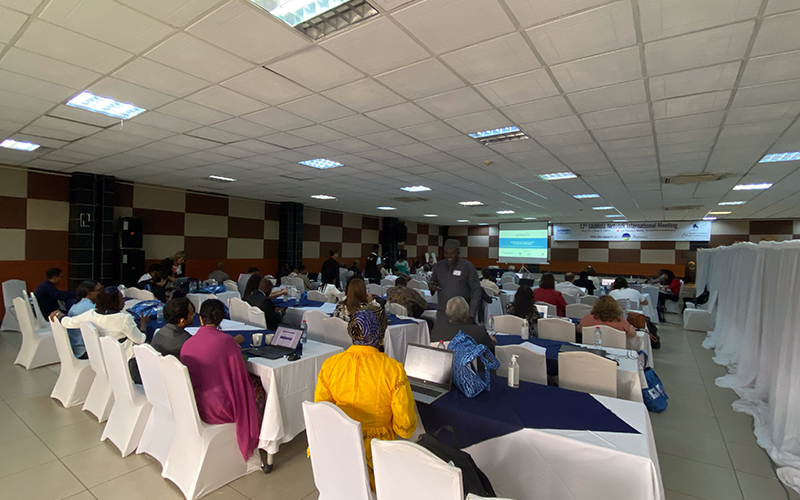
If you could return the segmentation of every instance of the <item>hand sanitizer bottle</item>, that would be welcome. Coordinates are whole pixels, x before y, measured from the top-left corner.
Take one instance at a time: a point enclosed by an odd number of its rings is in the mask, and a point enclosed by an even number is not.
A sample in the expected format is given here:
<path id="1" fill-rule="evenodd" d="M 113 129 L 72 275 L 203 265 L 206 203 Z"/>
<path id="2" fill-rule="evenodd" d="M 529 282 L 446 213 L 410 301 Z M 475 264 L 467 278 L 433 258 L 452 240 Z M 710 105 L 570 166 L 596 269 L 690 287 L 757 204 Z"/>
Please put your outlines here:
<path id="1" fill-rule="evenodd" d="M 519 366 L 516 362 L 518 355 L 511 355 L 511 361 L 508 367 L 508 386 L 514 388 L 519 388 Z"/>
<path id="2" fill-rule="evenodd" d="M 521 338 L 524 339 L 528 339 L 529 337 L 529 324 L 527 319 L 523 319 L 522 325 L 521 328 Z"/>

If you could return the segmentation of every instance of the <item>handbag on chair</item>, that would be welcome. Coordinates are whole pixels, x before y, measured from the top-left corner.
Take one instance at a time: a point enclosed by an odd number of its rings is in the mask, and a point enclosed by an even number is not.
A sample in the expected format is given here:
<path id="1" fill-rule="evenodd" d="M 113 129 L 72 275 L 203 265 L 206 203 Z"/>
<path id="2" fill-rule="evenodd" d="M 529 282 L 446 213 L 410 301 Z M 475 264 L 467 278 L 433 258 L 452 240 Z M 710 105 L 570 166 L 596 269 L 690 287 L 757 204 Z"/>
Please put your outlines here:
<path id="1" fill-rule="evenodd" d="M 497 359 L 485 345 L 477 344 L 473 338 L 460 331 L 449 343 L 448 349 L 454 351 L 453 370 L 453 382 L 460 391 L 470 398 L 474 397 L 485 390 L 490 390 L 490 370 L 496 370 L 501 365 Z M 484 372 L 477 372 L 473 367 L 473 361 L 478 361 L 482 363 L 484 368 Z"/>

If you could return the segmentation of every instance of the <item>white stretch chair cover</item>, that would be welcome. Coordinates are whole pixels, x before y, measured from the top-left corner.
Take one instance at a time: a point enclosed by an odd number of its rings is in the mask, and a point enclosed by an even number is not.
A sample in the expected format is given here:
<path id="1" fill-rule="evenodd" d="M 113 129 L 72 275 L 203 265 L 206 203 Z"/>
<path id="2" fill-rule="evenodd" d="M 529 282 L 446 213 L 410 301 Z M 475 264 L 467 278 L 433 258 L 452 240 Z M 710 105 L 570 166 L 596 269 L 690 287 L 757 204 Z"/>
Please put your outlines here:
<path id="1" fill-rule="evenodd" d="M 592 306 L 593 306 L 596 301 L 599 298 L 593 295 L 587 295 L 585 296 L 581 296 L 578 301 L 578 303 L 587 305 Z"/>
<path id="2" fill-rule="evenodd" d="M 519 285 L 514 283 L 515 282 L 503 282 L 502 285 L 502 289 L 506 291 L 516 291 L 519 289 Z"/>
<path id="3" fill-rule="evenodd" d="M 305 291 L 305 287 L 304 283 L 302 279 L 297 277 L 291 277 L 287 279 L 287 285 L 295 287 L 299 293 L 301 293 Z"/>
<path id="4" fill-rule="evenodd" d="M 568 304 L 565 309 L 565 313 L 566 317 L 571 318 L 583 318 L 587 314 L 591 313 L 592 306 L 585 304 L 580 303 L 578 304 Z"/>
<path id="5" fill-rule="evenodd" d="M 212 296 L 213 297 L 223 302 L 227 306 L 230 300 L 234 298 L 240 298 L 238 291 L 225 291 Z"/>
<path id="6" fill-rule="evenodd" d="M 352 340 L 347 331 L 347 323 L 339 318 L 331 317 L 320 311 L 309 311 L 304 315 L 308 328 L 308 338 L 312 340 L 338 346 L 347 349 L 352 345 Z"/>
<path id="7" fill-rule="evenodd" d="M 571 304 L 577 304 L 579 296 L 566 293 L 562 293 L 563 298 L 564 297 L 565 301 L 568 305 Z"/>
<path id="8" fill-rule="evenodd" d="M 264 311 L 257 307 L 249 306 L 248 309 L 248 320 L 245 322 L 248 324 L 259 328 L 266 329 L 267 327 L 266 322 L 265 315 Z"/>
<path id="9" fill-rule="evenodd" d="M 104 442 L 107 438 L 117 446 L 124 458 L 135 450 L 139 443 L 152 407 L 145 397 L 143 389 L 134 385 L 130 375 L 124 348 L 117 340 L 109 336 L 103 336 L 100 340 L 115 401 L 101 437 Z"/>
<path id="10" fill-rule="evenodd" d="M 237 291 L 238 293 L 238 286 L 237 282 L 234 281 L 229 279 L 224 281 L 223 284 L 225 287 L 226 291 Z"/>
<path id="11" fill-rule="evenodd" d="M 313 290 L 311 290 L 307 292 L 307 299 L 310 301 L 316 301 L 325 302 L 327 301 L 325 295 L 324 295 L 320 292 Z"/>
<path id="12" fill-rule="evenodd" d="M 689 302 L 683 313 L 684 329 L 686 330 L 710 332 L 714 330 L 716 321 L 716 305 L 718 293 L 715 289 L 714 291 L 710 293 L 708 302 L 698 307 L 692 307 L 695 305 Z"/>
<path id="13" fill-rule="evenodd" d="M 59 362 L 59 357 L 50 327 L 40 328 L 32 313 L 27 299 L 17 296 L 13 301 L 22 336 L 22 342 L 20 350 L 15 360 L 15 364 L 21 365 L 28 370 Z"/>
<path id="14" fill-rule="evenodd" d="M 497 497 L 483 497 L 470 493 L 466 496 L 466 500 L 513 500 L 513 499 Z"/>
<path id="15" fill-rule="evenodd" d="M 80 327 L 81 332 L 89 359 L 90 365 L 95 373 L 95 376 L 83 407 L 83 411 L 87 411 L 95 415 L 101 423 L 107 420 L 113 404 L 114 400 L 110 382 L 108 376 L 103 353 L 99 340 L 99 335 L 95 326 L 88 322 L 83 322 Z"/>
<path id="16" fill-rule="evenodd" d="M 245 323 L 249 323 L 249 304 L 241 299 L 235 297 L 230 299 L 228 304 L 229 310 L 230 320 Z"/>
<path id="17" fill-rule="evenodd" d="M 135 345 L 133 349 L 147 400 L 152 407 L 139 443 L 136 452 L 140 454 L 145 453 L 153 457 L 164 467 L 174 437 L 176 424 L 172 411 L 161 371 L 161 355 L 149 344 Z"/>
<path id="18" fill-rule="evenodd" d="M 385 307 L 387 314 L 394 314 L 398 316 L 408 316 L 408 312 L 406 307 L 396 303 L 387 302 Z"/>
<path id="19" fill-rule="evenodd" d="M 59 320 L 51 320 L 50 324 L 53 338 L 61 363 L 58 379 L 51 394 L 51 398 L 57 399 L 67 408 L 84 403 L 95 376 L 88 360 L 81 360 L 75 357 L 66 330 Z"/>
<path id="20" fill-rule="evenodd" d="M 511 315 L 503 315 L 494 317 L 494 332 L 517 335 L 521 335 L 521 330 L 524 319 Z"/>
<path id="21" fill-rule="evenodd" d="M 495 355 L 500 363 L 500 366 L 497 371 L 497 375 L 504 377 L 508 377 L 508 366 L 511 361 L 511 355 L 518 355 L 517 362 L 519 366 L 519 380 L 543 385 L 547 385 L 547 377 L 546 356 L 520 345 L 508 345 L 506 346 L 496 346 L 495 351 Z"/>
<path id="22" fill-rule="evenodd" d="M 678 301 L 665 300 L 665 308 L 666 312 L 678 314 L 682 314 L 681 307 L 681 299 L 683 295 L 684 285 L 683 280 L 680 280 L 680 287 L 678 297 Z"/>
<path id="23" fill-rule="evenodd" d="M 21 280 L 13 279 L 2 282 L 2 289 L 5 312 L 0 330 L 7 331 L 20 331 L 19 323 L 17 317 L 14 306 L 13 299 L 19 297 L 27 299 L 26 282 Z"/>
<path id="24" fill-rule="evenodd" d="M 135 299 L 144 301 L 145 300 L 155 300 L 155 297 L 153 293 L 147 290 L 143 290 L 134 287 L 126 289 L 126 294 L 127 296 Z"/>
<path id="25" fill-rule="evenodd" d="M 328 402 L 313 403 L 305 400 L 302 405 L 314 479 L 320 499 L 363 500 L 374 500 L 375 496 L 370 485 L 360 422 L 350 418 L 339 408 Z"/>
<path id="26" fill-rule="evenodd" d="M 382 286 L 377 284 L 371 283 L 370 282 L 367 286 L 367 292 L 375 296 L 380 296 L 384 294 L 386 289 Z"/>
<path id="27" fill-rule="evenodd" d="M 371 443 L 377 498 L 381 500 L 405 500 L 415 499 L 464 500 L 461 470 L 445 462 L 420 445 L 406 441 L 385 441 L 373 439 Z"/>
<path id="28" fill-rule="evenodd" d="M 616 300 L 620 308 L 624 310 L 639 310 L 639 301 L 632 300 L 627 298 L 619 298 L 614 300 Z"/>
<path id="29" fill-rule="evenodd" d="M 387 279 L 383 278 L 385 279 L 381 279 L 380 284 L 382 286 L 387 287 L 391 287 L 395 285 L 395 281 L 393 280 Z"/>
<path id="30" fill-rule="evenodd" d="M 416 279 L 413 279 L 407 283 L 408 288 L 421 289 L 428 289 L 428 284 L 422 281 L 420 281 Z"/>
<path id="31" fill-rule="evenodd" d="M 280 278 L 281 285 L 288 285 L 289 276 L 284 276 Z"/>
<path id="32" fill-rule="evenodd" d="M 544 339 L 561 341 L 566 342 L 575 342 L 576 336 L 576 331 L 575 326 L 572 322 L 558 318 L 541 318 L 537 320 L 538 330 L 538 337 Z"/>
<path id="33" fill-rule="evenodd" d="M 618 330 L 606 325 L 601 325 L 597 326 L 588 326 L 582 328 L 583 340 L 583 344 L 594 345 L 594 337 L 595 329 L 599 327 L 601 331 L 601 338 L 602 346 L 613 348 L 626 349 L 627 337 L 625 332 Z"/>
<path id="34" fill-rule="evenodd" d="M 617 366 L 615 362 L 589 352 L 561 352 L 558 356 L 559 373 L 558 382 L 560 388 L 617 398 Z"/>
<path id="35" fill-rule="evenodd" d="M 175 420 L 181 424 L 176 427 L 174 438 L 162 473 L 163 477 L 170 480 L 178 486 L 187 500 L 195 500 L 246 474 L 258 467 L 249 467 L 243 459 L 237 443 L 235 423 L 215 425 L 206 424 L 201 421 L 198 413 L 195 399 L 187 368 L 171 355 L 160 358 L 161 371 Z"/>
<path id="36" fill-rule="evenodd" d="M 35 315 L 35 320 L 34 325 L 35 329 L 40 329 L 47 328 L 49 332 L 49 319 L 44 317 L 41 311 L 40 306 L 38 299 L 32 291 L 29 295 L 30 295 L 31 302 Z"/>
<path id="37" fill-rule="evenodd" d="M 547 307 L 547 317 L 556 317 L 557 315 L 557 308 L 555 305 L 540 301 L 535 303 L 538 306 L 543 306 Z"/>
<path id="38" fill-rule="evenodd" d="M 503 284 L 510 283 L 514 283 L 516 278 L 512 275 L 505 275 L 505 274 L 501 276 L 501 283 Z"/>
<path id="39" fill-rule="evenodd" d="M 244 297 L 244 294 L 247 283 L 251 277 L 251 275 L 249 274 L 242 274 L 239 278 L 238 282 L 237 283 L 237 289 L 239 292 L 240 296 Z"/>

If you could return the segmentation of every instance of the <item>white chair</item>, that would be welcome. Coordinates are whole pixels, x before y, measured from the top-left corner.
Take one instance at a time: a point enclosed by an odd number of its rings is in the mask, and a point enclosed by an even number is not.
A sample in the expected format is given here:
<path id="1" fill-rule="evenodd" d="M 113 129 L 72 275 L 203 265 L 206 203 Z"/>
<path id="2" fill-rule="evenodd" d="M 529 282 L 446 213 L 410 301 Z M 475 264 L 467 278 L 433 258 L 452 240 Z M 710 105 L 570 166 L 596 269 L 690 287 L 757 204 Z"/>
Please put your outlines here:
<path id="1" fill-rule="evenodd" d="M 669 313 L 682 314 L 680 302 L 682 297 L 684 288 L 684 284 L 683 280 L 680 280 L 680 287 L 678 295 L 678 301 L 665 300 L 665 311 Z"/>
<path id="2" fill-rule="evenodd" d="M 339 346 L 345 349 L 349 348 L 352 344 L 352 340 L 347 332 L 347 323 L 339 318 L 331 317 L 320 311 L 309 311 L 302 317 L 306 320 L 308 328 L 308 339 L 333 345 Z"/>
<path id="3" fill-rule="evenodd" d="M 237 291 L 238 293 L 238 286 L 237 282 L 234 281 L 229 279 L 224 281 L 223 284 L 225 287 L 226 291 Z"/>
<path id="4" fill-rule="evenodd" d="M 199 417 L 193 390 L 189 376 L 188 369 L 172 356 L 165 356 L 160 359 L 161 371 L 175 420 L 181 424 L 176 427 L 174 437 L 161 476 L 170 480 L 178 486 L 187 500 L 195 500 L 254 470 L 243 458 L 237 443 L 235 423 L 213 425 L 203 423 Z"/>
<path id="5" fill-rule="evenodd" d="M 152 407 L 147 400 L 141 387 L 134 385 L 130 375 L 127 360 L 123 346 L 114 338 L 110 336 L 102 336 L 100 341 L 114 398 L 114 403 L 101 437 L 102 442 L 108 439 L 120 450 L 123 458 L 133 452 L 138 446 Z"/>
<path id="6" fill-rule="evenodd" d="M 281 285 L 288 285 L 289 276 L 284 276 L 280 279 Z"/>
<path id="7" fill-rule="evenodd" d="M 52 320 L 50 324 L 55 345 L 61 364 L 58 378 L 50 397 L 59 400 L 66 409 L 84 403 L 93 381 L 94 375 L 88 360 L 81 360 L 75 357 L 69 339 L 67 332 L 59 320 Z"/>
<path id="8" fill-rule="evenodd" d="M 535 305 L 539 306 L 543 306 L 547 307 L 547 317 L 556 317 L 557 315 L 557 308 L 555 305 L 544 302 L 538 301 L 540 302 L 535 302 Z"/>
<path id="9" fill-rule="evenodd" d="M 516 291 L 519 289 L 519 285 L 512 282 L 505 282 L 505 280 L 502 284 L 502 289 L 506 291 Z"/>
<path id="10" fill-rule="evenodd" d="M 620 308 L 624 310 L 639 310 L 639 302 L 628 298 L 619 298 L 614 300 L 616 300 Z"/>
<path id="11" fill-rule="evenodd" d="M 561 352 L 558 356 L 559 370 L 558 385 L 562 388 L 616 398 L 617 393 L 617 366 L 615 362 L 589 352 Z"/>
<path id="12" fill-rule="evenodd" d="M 587 305 L 592 306 L 593 306 L 596 301 L 597 301 L 598 297 L 593 295 L 587 295 L 585 296 L 581 296 L 578 301 L 578 303 Z"/>
<path id="13" fill-rule="evenodd" d="M 230 300 L 234 298 L 240 298 L 238 291 L 224 291 L 210 297 L 215 298 L 223 302 L 227 306 Z"/>
<path id="14" fill-rule="evenodd" d="M 114 399 L 107 371 L 103 353 L 99 340 L 99 335 L 95 326 L 87 321 L 81 324 L 80 328 L 91 367 L 95 373 L 95 377 L 88 393 L 82 409 L 95 415 L 101 423 L 107 420 L 113 404 Z"/>
<path id="15" fill-rule="evenodd" d="M 502 315 L 494 317 L 494 331 L 498 333 L 502 333 L 516 335 L 521 335 L 521 330 L 524 319 L 511 315 Z"/>
<path id="16" fill-rule="evenodd" d="M 420 445 L 407 441 L 385 441 L 373 439 L 371 443 L 377 498 L 381 500 L 408 500 L 413 499 L 464 500 L 461 470 L 445 462 Z"/>
<path id="17" fill-rule="evenodd" d="M 497 375 L 504 377 L 508 377 L 508 366 L 511 360 L 512 355 L 518 355 L 517 362 L 519 366 L 519 380 L 543 385 L 547 385 L 547 377 L 546 356 L 520 345 L 509 345 L 505 346 L 496 346 L 495 351 L 495 355 L 500 363 L 500 367 L 497 370 Z"/>
<path id="18" fill-rule="evenodd" d="M 32 292 L 29 294 L 35 317 L 34 325 L 36 329 L 42 329 L 47 328 L 49 332 L 49 318 L 45 318 L 41 311 L 40 306 L 38 299 L 35 295 L 36 294 Z"/>
<path id="19" fill-rule="evenodd" d="M 417 280 L 415 279 L 410 280 L 407 285 L 409 288 L 420 289 L 428 289 L 428 284 L 422 281 Z"/>
<path id="20" fill-rule="evenodd" d="M 13 301 L 22 336 L 22 342 L 20 350 L 15 360 L 15 364 L 21 365 L 28 370 L 59 362 L 59 358 L 52 332 L 49 326 L 45 328 L 39 328 L 38 323 L 33 316 L 28 300 L 17 296 Z"/>
<path id="21" fill-rule="evenodd" d="M 570 321 L 555 317 L 557 318 L 541 318 L 537 320 L 538 332 L 538 337 L 544 339 L 561 341 L 570 343 L 575 342 L 576 336 L 576 332 L 575 325 Z"/>
<path id="22" fill-rule="evenodd" d="M 176 424 L 161 371 L 161 355 L 150 344 L 142 344 L 133 347 L 146 398 L 152 407 L 136 450 L 138 454 L 146 453 L 156 459 L 164 468 L 175 433 Z"/>
<path id="23" fill-rule="evenodd" d="M 313 290 L 311 290 L 307 292 L 307 299 L 311 301 L 315 301 L 326 302 L 326 297 L 320 292 Z"/>
<path id="24" fill-rule="evenodd" d="M 390 287 L 394 286 L 395 285 L 395 281 L 390 279 L 384 279 L 381 279 L 380 284 L 381 286 Z"/>
<path id="25" fill-rule="evenodd" d="M 501 277 L 501 283 L 504 284 L 509 283 L 513 283 L 516 281 L 513 275 L 504 275 L 502 276 Z"/>
<path id="26" fill-rule="evenodd" d="M 251 275 L 249 274 L 242 274 L 237 282 L 237 290 L 239 291 L 240 295 L 240 296 L 244 296 L 244 294 L 247 283 L 251 277 Z"/>
<path id="27" fill-rule="evenodd" d="M 562 295 L 568 305 L 571 304 L 577 304 L 579 296 L 566 293 L 562 293 Z"/>
<path id="28" fill-rule="evenodd" d="M 153 293 L 149 291 L 136 288 L 130 288 L 126 289 L 126 296 L 142 301 L 149 300 L 155 300 L 155 297 Z"/>
<path id="29" fill-rule="evenodd" d="M 577 318 L 579 319 L 590 313 L 592 309 L 592 306 L 585 304 L 568 304 L 565 309 L 565 313 L 566 317 L 571 318 Z"/>
<path id="30" fill-rule="evenodd" d="M 2 283 L 2 289 L 5 312 L 0 330 L 7 331 L 21 331 L 14 306 L 13 299 L 17 297 L 27 299 L 26 282 L 21 280 L 12 279 Z"/>
<path id="31" fill-rule="evenodd" d="M 385 292 L 385 288 L 382 286 L 377 284 L 371 283 L 370 282 L 367 286 L 367 292 L 375 296 L 382 296 Z"/>
<path id="32" fill-rule="evenodd" d="M 387 302 L 385 308 L 387 314 L 393 314 L 397 316 L 408 316 L 408 312 L 406 307 L 396 303 Z"/>
<path id="33" fill-rule="evenodd" d="M 305 287 L 304 283 L 302 279 L 297 277 L 291 277 L 287 279 L 287 284 L 296 288 L 299 293 L 303 293 L 305 291 Z"/>
<path id="34" fill-rule="evenodd" d="M 267 327 L 264 311 L 257 307 L 249 306 L 247 311 L 248 313 L 248 320 L 245 322 L 248 324 L 259 328 L 266 329 Z"/>
<path id="35" fill-rule="evenodd" d="M 248 303 L 236 297 L 230 299 L 228 304 L 230 319 L 237 322 L 246 323 L 249 321 L 249 316 L 248 311 L 250 307 Z"/>
<path id="36" fill-rule="evenodd" d="M 597 326 L 588 326 L 582 328 L 583 344 L 594 345 L 594 336 L 596 327 L 601 329 L 601 338 L 602 346 L 607 347 L 623 349 L 626 349 L 626 341 L 627 337 L 625 332 L 618 330 L 606 325 L 601 325 Z"/>
<path id="37" fill-rule="evenodd" d="M 361 424 L 347 416 L 341 409 L 328 402 L 313 403 L 305 400 L 302 405 L 312 469 L 316 486 L 321 500 L 339 499 L 344 500 L 374 500 L 375 496 L 370 485 L 361 428 Z"/>
<path id="38" fill-rule="evenodd" d="M 687 307 L 683 313 L 684 330 L 696 331 L 710 331 L 715 328 L 716 310 L 715 312 L 718 295 L 716 290 L 710 293 L 708 302 L 699 307 L 692 303 L 687 303 Z"/>

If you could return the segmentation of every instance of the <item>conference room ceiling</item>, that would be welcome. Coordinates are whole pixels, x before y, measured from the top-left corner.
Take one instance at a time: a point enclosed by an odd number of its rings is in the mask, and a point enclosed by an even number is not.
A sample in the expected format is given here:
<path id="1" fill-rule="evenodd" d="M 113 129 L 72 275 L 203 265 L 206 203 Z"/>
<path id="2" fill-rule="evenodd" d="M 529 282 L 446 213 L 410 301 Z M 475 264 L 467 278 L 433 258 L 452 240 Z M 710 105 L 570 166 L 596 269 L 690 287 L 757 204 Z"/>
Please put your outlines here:
<path id="1" fill-rule="evenodd" d="M 540 220 L 589 222 L 698 219 L 711 211 L 731 211 L 719 218 L 800 218 L 800 162 L 758 163 L 765 154 L 800 151 L 800 1 L 791 0 L 368 0 L 379 14 L 315 41 L 246 0 L 0 0 L 0 141 L 8 138 L 42 145 L 32 153 L 0 148 L 0 162 L 55 171 L 108 174 L 124 180 L 275 201 L 290 201 L 320 208 L 443 224 L 515 221 L 535 217 Z M 127 121 L 64 105 L 68 100 L 85 90 L 148 110 Z M 467 134 L 517 125 L 530 139 L 485 146 Z M 721 180 L 697 184 L 662 183 L 664 177 L 698 173 L 725 174 Z M 344 165 L 322 171 L 297 162 L 322 158 Z M 765 191 L 731 191 L 735 185 L 773 182 Z M 544 181 L 539 174 L 575 172 L 577 179 Z M 401 187 L 426 185 L 431 191 L 406 193 Z M 209 174 L 234 178 L 236 182 L 210 181 Z M 463 207 L 459 201 L 483 201 L 483 206 Z M 724 201 L 747 201 L 741 206 L 717 206 Z M 310 195 L 331 195 L 338 200 L 316 200 Z M 576 199 L 572 196 L 592 193 L 600 198 Z M 619 211 L 591 209 L 611 205 Z"/>

